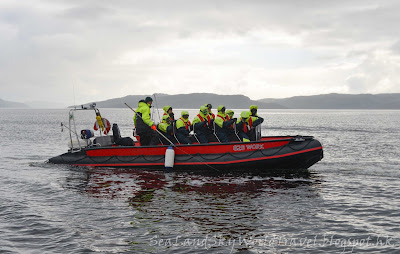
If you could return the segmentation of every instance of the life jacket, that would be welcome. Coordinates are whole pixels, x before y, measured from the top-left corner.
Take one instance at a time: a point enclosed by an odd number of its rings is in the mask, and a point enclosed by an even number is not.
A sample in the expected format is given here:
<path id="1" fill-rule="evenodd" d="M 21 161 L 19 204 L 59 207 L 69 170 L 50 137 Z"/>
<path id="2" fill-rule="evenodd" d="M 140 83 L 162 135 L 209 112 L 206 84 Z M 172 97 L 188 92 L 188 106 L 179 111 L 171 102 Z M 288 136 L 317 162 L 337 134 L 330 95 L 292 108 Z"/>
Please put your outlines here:
<path id="1" fill-rule="evenodd" d="M 212 119 L 215 119 L 215 114 L 211 112 L 210 112 L 207 114 L 212 116 Z"/>
<path id="2" fill-rule="evenodd" d="M 207 113 L 207 117 L 208 125 L 211 125 L 211 118 Z M 197 115 L 202 122 L 204 122 L 205 121 L 203 117 L 199 114 Z"/>
<path id="3" fill-rule="evenodd" d="M 228 118 L 225 118 L 219 115 L 216 116 L 219 117 L 222 119 L 223 119 L 224 122 L 229 120 L 229 116 L 226 117 Z"/>
<path id="4" fill-rule="evenodd" d="M 170 117 L 171 122 L 175 121 L 173 120 L 175 119 L 170 116 L 169 119 Z M 164 112 L 163 116 L 166 115 L 170 115 Z"/>
<path id="5" fill-rule="evenodd" d="M 244 122 L 243 126 L 243 130 L 246 134 L 250 128 L 251 128 L 253 123 L 252 118 L 253 117 L 249 117 L 248 125 L 247 126 Z"/>
<path id="6" fill-rule="evenodd" d="M 182 119 L 182 121 L 185 125 L 186 130 L 189 130 L 189 126 L 191 126 L 191 122 L 189 120 L 186 122 L 185 123 L 184 119 L 180 118 L 181 121 Z M 200 116 L 199 116 L 201 120 L 202 120 Z"/>

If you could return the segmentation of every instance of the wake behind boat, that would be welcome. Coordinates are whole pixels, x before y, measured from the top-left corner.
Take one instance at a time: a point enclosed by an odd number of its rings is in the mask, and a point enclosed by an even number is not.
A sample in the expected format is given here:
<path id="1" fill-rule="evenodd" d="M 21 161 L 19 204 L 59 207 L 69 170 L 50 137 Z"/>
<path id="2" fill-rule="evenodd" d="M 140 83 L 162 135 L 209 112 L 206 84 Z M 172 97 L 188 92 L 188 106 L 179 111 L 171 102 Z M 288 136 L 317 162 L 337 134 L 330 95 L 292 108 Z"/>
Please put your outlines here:
<path id="1" fill-rule="evenodd" d="M 306 169 L 319 161 L 323 158 L 323 149 L 321 143 L 311 136 L 279 136 L 259 137 L 257 141 L 247 142 L 236 142 L 224 143 L 214 142 L 203 144 L 196 143 L 192 144 L 161 145 L 151 146 L 141 146 L 139 140 L 133 143 L 120 141 L 132 138 L 121 138 L 118 129 L 113 125 L 113 135 L 107 135 L 111 127 L 109 121 L 103 118 L 99 125 L 98 120 L 94 127 L 100 130 L 100 134 L 106 133 L 99 137 L 93 137 L 93 132 L 88 130 L 82 130 L 80 137 L 76 131 L 74 112 L 81 110 L 94 110 L 99 121 L 100 111 L 92 105 L 90 109 L 72 109 L 69 114 L 70 145 L 70 149 L 64 154 L 49 159 L 49 163 L 60 164 L 67 164 L 81 166 L 112 167 L 126 167 L 153 170 L 161 170 L 167 167 L 173 167 L 174 171 L 208 170 L 213 169 L 226 172 L 240 170 L 262 172 L 277 169 L 288 169 L 295 170 Z"/>

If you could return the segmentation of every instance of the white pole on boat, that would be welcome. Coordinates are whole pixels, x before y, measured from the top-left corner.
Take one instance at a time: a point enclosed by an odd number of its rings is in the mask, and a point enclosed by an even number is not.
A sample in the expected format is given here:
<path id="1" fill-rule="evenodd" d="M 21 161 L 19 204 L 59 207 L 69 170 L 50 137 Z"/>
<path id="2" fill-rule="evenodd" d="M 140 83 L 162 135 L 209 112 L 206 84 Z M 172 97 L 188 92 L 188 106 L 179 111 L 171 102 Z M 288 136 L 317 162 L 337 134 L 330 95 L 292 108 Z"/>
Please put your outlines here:
<path id="1" fill-rule="evenodd" d="M 75 134 L 77 142 L 79 147 L 79 152 L 81 149 L 81 145 L 79 139 L 79 137 L 76 130 L 76 125 L 74 115 L 74 109 L 71 109 L 69 113 L 69 128 L 70 132 L 71 148 L 71 152 L 75 151 L 74 150 L 73 142 L 72 137 L 72 136 L 71 132 Z M 70 130 L 72 130 L 71 123 L 71 119 L 73 122 L 74 128 L 74 132 Z"/>
<path id="2" fill-rule="evenodd" d="M 161 118 L 159 112 L 159 110 L 157 100 L 156 95 L 154 92 L 153 96 L 155 100 L 157 113 L 159 121 L 161 122 Z"/>

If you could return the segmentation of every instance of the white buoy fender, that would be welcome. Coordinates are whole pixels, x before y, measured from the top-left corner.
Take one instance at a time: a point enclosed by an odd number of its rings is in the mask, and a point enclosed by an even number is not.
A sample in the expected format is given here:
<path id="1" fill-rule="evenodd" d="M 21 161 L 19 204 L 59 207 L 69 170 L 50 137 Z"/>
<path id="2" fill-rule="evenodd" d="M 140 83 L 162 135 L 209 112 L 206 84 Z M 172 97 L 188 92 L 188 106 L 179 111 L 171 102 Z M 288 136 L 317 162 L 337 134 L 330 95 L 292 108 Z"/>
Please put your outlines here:
<path id="1" fill-rule="evenodd" d="M 165 156 L 165 168 L 173 168 L 174 162 L 175 152 L 172 146 L 170 146 L 166 149 Z"/>

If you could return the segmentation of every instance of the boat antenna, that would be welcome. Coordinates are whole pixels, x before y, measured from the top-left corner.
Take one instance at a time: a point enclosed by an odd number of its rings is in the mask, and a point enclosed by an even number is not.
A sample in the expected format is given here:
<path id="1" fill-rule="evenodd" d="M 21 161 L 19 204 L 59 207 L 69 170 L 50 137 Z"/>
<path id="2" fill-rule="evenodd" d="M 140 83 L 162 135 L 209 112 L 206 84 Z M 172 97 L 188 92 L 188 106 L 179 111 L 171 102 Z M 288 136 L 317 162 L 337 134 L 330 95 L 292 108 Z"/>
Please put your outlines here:
<path id="1" fill-rule="evenodd" d="M 156 93 L 154 93 L 153 96 L 155 101 L 157 113 L 158 115 L 159 122 L 161 122 L 161 117 L 160 117 L 158 105 L 156 97 Z"/>
<path id="2" fill-rule="evenodd" d="M 158 134 L 159 134 L 169 142 L 170 142 L 170 145 L 174 147 L 184 153 L 188 155 L 194 159 L 216 171 L 221 172 L 221 171 L 214 167 L 200 160 L 183 150 L 178 147 L 166 137 L 157 129 L 156 130 Z M 135 110 L 126 103 L 124 103 L 127 107 L 131 109 L 136 115 L 137 116 L 138 116 L 143 120 L 139 113 L 138 115 Z"/>
<path id="3" fill-rule="evenodd" d="M 73 96 L 74 108 L 76 109 L 75 95 L 75 80 L 73 83 Z"/>

